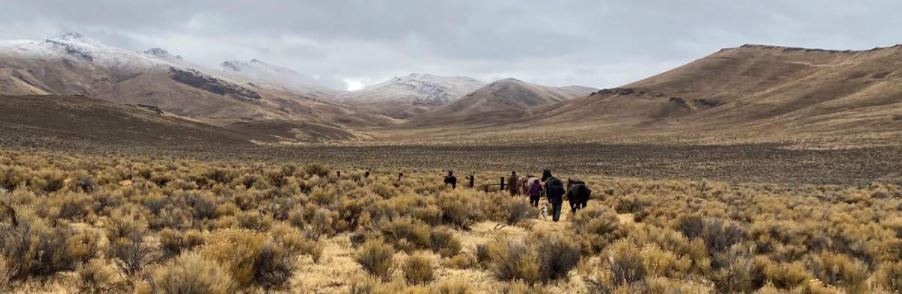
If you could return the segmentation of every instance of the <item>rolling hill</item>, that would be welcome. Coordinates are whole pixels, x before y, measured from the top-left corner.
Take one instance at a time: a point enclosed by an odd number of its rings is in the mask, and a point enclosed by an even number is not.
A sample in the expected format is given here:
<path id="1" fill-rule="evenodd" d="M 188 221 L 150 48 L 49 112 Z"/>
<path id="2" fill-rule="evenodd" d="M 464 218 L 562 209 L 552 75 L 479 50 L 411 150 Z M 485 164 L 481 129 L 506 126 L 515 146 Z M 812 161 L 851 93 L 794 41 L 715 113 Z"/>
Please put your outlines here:
<path id="1" fill-rule="evenodd" d="M 164 148 L 182 146 L 209 147 L 226 145 L 233 146 L 250 146 L 253 139 L 258 139 L 262 136 L 252 136 L 167 114 L 155 107 L 143 105 L 123 105 L 82 96 L 0 96 L 0 109 L 4 109 L 0 120 L 0 133 L 4 134 L 0 139 L 4 146 L 26 146 L 39 147 L 77 145 L 124 146 L 135 147 Z"/>
<path id="2" fill-rule="evenodd" d="M 493 82 L 466 95 L 454 102 L 431 112 L 424 113 L 413 118 L 409 124 L 420 126 L 441 124 L 480 125 L 497 125 L 519 120 L 533 115 L 534 110 L 544 106 L 548 106 L 588 95 L 596 89 L 575 86 L 567 87 L 553 87 L 531 84 L 515 79 L 510 78 Z"/>
<path id="3" fill-rule="evenodd" d="M 428 142 L 497 142 L 550 142 L 597 142 L 618 143 L 697 144 L 784 143 L 802 147 L 837 148 L 877 145 L 897 145 L 902 143 L 902 46 L 857 51 L 812 49 L 759 45 L 745 45 L 740 47 L 724 49 L 677 68 L 621 87 L 599 90 L 585 96 L 558 102 L 539 100 L 538 106 L 510 102 L 511 97 L 526 97 L 520 91 L 525 88 L 491 85 L 447 107 L 414 119 L 403 132 L 387 130 L 389 140 L 417 142 L 428 136 Z"/>

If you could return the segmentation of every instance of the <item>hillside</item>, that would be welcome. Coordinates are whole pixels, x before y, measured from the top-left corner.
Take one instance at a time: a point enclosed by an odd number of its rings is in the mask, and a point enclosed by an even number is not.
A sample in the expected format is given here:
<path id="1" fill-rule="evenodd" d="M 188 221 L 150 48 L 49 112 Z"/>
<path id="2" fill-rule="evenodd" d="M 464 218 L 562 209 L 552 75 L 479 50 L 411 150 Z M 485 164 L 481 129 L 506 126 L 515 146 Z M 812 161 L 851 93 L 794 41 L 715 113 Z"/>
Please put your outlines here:
<path id="1" fill-rule="evenodd" d="M 539 123 L 552 125 L 585 124 L 606 125 L 619 124 L 620 128 L 611 128 L 606 131 L 629 129 L 641 131 L 636 135 L 652 137 L 708 137 L 715 141 L 719 137 L 747 141 L 852 140 L 898 140 L 902 115 L 902 46 L 861 51 L 841 51 L 756 45 L 746 45 L 738 48 L 726 49 L 670 71 L 619 88 L 602 90 L 588 97 L 567 102 L 548 112 Z"/>
<path id="2" fill-rule="evenodd" d="M 837 148 L 878 145 L 900 145 L 902 139 L 902 46 L 859 51 L 844 51 L 757 45 L 746 45 L 741 47 L 725 49 L 669 71 L 621 87 L 596 91 L 590 95 L 523 111 L 498 105 L 520 105 L 509 102 L 491 103 L 487 101 L 506 101 L 500 97 L 516 97 L 521 95 L 478 95 L 492 99 L 462 98 L 459 105 L 451 105 L 425 120 L 428 124 L 407 124 L 415 127 L 404 132 L 386 131 L 394 141 L 417 141 L 425 135 L 431 136 L 429 142 L 576 142 L 687 144 L 787 143 L 800 147 Z M 480 109 L 493 110 L 475 116 Z"/>
<path id="3" fill-rule="evenodd" d="M 249 121 L 281 126 L 271 129 L 280 140 L 301 141 L 310 139 L 306 132 L 317 133 L 321 131 L 302 127 L 329 128 L 341 133 L 350 134 L 342 129 L 358 126 L 382 125 L 390 121 L 380 116 L 359 112 L 346 107 L 306 96 L 298 91 L 277 86 L 277 82 L 256 84 L 193 64 L 160 48 L 155 48 L 139 53 L 105 45 L 75 32 L 41 41 L 24 42 L 0 49 L 0 95 L 83 95 L 117 103 L 151 105 L 166 112 L 220 126 L 243 126 Z M 235 68 L 243 70 L 241 77 L 250 76 L 261 80 L 278 75 L 275 71 L 291 71 L 259 62 L 249 64 L 233 64 Z M 299 126 L 284 131 L 286 125 Z M 353 136 L 340 136 L 348 140 Z"/>
<path id="4" fill-rule="evenodd" d="M 0 131 L 4 134 L 1 139 L 4 146 L 31 146 L 35 147 L 74 146 L 86 144 L 165 148 L 179 146 L 250 146 L 252 137 L 239 134 L 235 132 L 185 119 L 165 113 L 154 107 L 146 106 L 116 104 L 82 96 L 0 96 L 0 109 L 4 109 L 0 120 Z"/>
<path id="5" fill-rule="evenodd" d="M 387 81 L 355 91 L 340 94 L 336 97 L 337 101 L 362 109 L 382 114 L 399 119 L 406 119 L 453 102 L 484 85 L 483 82 L 467 77 L 457 77 L 415 73 L 402 77 L 395 77 Z"/>
<path id="6" fill-rule="evenodd" d="M 448 105 L 431 112 L 412 118 L 411 125 L 457 124 L 468 125 L 498 125 L 522 119 L 533 115 L 535 110 L 541 107 L 552 105 L 590 94 L 594 89 L 583 87 L 553 87 L 531 84 L 515 79 L 510 78 L 491 83 L 471 93 Z"/>
<path id="7" fill-rule="evenodd" d="M 340 91 L 324 86 L 314 78 L 290 69 L 270 64 L 257 59 L 253 59 L 249 61 L 231 60 L 219 64 L 224 75 L 237 80 L 244 80 L 254 85 L 254 86 L 289 91 L 308 97 L 315 98 L 322 100 L 327 100 L 338 94 Z"/>

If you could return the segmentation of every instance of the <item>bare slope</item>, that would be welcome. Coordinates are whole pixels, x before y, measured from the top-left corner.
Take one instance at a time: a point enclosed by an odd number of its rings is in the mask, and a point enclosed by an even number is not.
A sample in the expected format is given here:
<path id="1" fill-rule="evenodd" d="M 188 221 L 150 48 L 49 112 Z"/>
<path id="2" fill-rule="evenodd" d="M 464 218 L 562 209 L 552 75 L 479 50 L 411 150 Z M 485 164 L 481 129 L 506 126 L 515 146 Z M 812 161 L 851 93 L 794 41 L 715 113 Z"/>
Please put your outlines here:
<path id="1" fill-rule="evenodd" d="M 4 134 L 2 139 L 9 145 L 63 145 L 67 146 L 85 144 L 155 147 L 190 146 L 216 146 L 220 145 L 239 146 L 251 145 L 250 140 L 254 138 L 220 128 L 188 120 L 164 113 L 154 107 L 117 104 L 82 96 L 0 96 L 0 109 L 4 110 L 0 118 L 0 133 Z"/>
<path id="2" fill-rule="evenodd" d="M 746 45 L 739 48 L 726 49 L 681 67 L 620 88 L 603 90 L 583 99 L 577 99 L 558 106 L 544 117 L 541 123 L 555 125 L 583 125 L 587 122 L 610 126 L 640 130 L 642 135 L 684 137 L 701 135 L 715 140 L 725 136 L 740 140 L 782 141 L 817 140 L 828 138 L 856 140 L 898 140 L 902 114 L 902 50 L 900 46 L 863 51 L 838 51 L 755 45 Z"/>
<path id="3" fill-rule="evenodd" d="M 773 142 L 825 148 L 902 144 L 902 46 L 860 51 L 841 51 L 756 45 L 746 45 L 720 51 L 680 67 L 646 79 L 616 88 L 597 91 L 588 96 L 523 110 L 522 105 L 498 97 L 525 97 L 521 95 L 492 95 L 492 91 L 483 91 L 482 99 L 466 98 L 437 112 L 435 117 L 422 120 L 432 124 L 408 124 L 417 127 L 403 132 L 387 132 L 394 141 L 416 140 L 430 134 L 429 142 L 494 142 L 498 143 L 549 142 L 628 142 L 679 144 L 721 144 Z"/>

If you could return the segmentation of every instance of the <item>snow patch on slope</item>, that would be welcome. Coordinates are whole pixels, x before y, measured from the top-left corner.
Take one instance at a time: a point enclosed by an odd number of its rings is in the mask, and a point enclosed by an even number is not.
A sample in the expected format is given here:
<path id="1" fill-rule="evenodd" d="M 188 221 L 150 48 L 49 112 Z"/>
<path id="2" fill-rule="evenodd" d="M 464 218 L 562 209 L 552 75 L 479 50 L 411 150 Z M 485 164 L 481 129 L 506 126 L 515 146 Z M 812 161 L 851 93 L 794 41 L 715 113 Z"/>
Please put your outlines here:
<path id="1" fill-rule="evenodd" d="M 453 77 L 414 73 L 403 77 L 395 77 L 387 81 L 342 95 L 338 98 L 343 102 L 356 103 L 392 102 L 394 101 L 408 102 L 414 105 L 439 106 L 455 101 L 461 97 L 483 86 L 483 82 L 467 77 Z"/>
<path id="2" fill-rule="evenodd" d="M 253 59 L 249 61 L 232 60 L 223 62 L 220 66 L 223 73 L 228 76 L 249 81 L 258 86 L 264 87 L 298 92 L 315 96 L 319 98 L 325 98 L 333 95 L 339 91 L 326 87 L 314 78 L 290 69 L 266 63 L 257 59 Z"/>

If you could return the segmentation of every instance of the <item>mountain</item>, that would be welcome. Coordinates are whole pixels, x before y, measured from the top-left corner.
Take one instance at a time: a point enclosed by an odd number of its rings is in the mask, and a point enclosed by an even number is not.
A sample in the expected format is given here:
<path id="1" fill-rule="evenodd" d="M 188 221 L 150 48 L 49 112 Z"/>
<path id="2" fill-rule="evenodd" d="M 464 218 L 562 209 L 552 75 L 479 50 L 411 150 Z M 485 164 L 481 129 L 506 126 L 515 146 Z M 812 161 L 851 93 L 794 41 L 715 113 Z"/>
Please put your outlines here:
<path id="1" fill-rule="evenodd" d="M 266 63 L 257 59 L 253 59 L 249 61 L 232 60 L 221 63 L 220 66 L 225 75 L 238 80 L 245 80 L 258 86 L 289 91 L 309 97 L 320 99 L 329 99 L 336 95 L 339 91 L 323 85 L 315 78 L 302 74 L 290 69 Z"/>
<path id="2" fill-rule="evenodd" d="M 436 124 L 493 125 L 502 124 L 531 116 L 539 108 L 586 96 L 597 89 L 577 86 L 561 87 L 554 87 L 531 84 L 515 79 L 510 78 L 493 82 L 478 89 L 449 104 L 434 111 L 422 114 L 412 119 L 412 125 L 431 125 Z"/>
<path id="3" fill-rule="evenodd" d="M 611 139 L 700 142 L 704 143 L 809 141 L 824 145 L 835 145 L 850 141 L 865 142 L 899 142 L 902 120 L 902 45 L 859 51 L 845 51 L 758 45 L 745 45 L 723 50 L 667 72 L 617 88 L 601 90 L 588 97 L 572 100 L 556 106 L 534 121 L 536 125 L 554 126 L 575 129 L 591 129 L 591 137 Z"/>
<path id="4" fill-rule="evenodd" d="M 108 46 L 79 34 L 72 33 L 42 41 L 31 41 L 0 48 L 0 95 L 83 95 L 123 104 L 138 104 L 154 106 L 165 112 L 219 126 L 244 126 L 251 122 L 263 122 L 281 127 L 269 129 L 277 132 L 275 139 L 280 141 L 307 138 L 305 126 L 325 127 L 336 130 L 358 125 L 379 125 L 388 121 L 381 116 L 358 112 L 343 106 L 322 101 L 282 88 L 275 89 L 226 76 L 217 71 L 198 66 L 159 48 L 138 52 Z M 285 125 L 295 126 L 286 130 Z"/>
<path id="5" fill-rule="evenodd" d="M 452 102 L 484 85 L 484 83 L 472 78 L 464 77 L 441 76 L 428 74 L 418 74 L 414 73 L 403 77 L 395 77 L 387 81 L 358 90 L 341 94 L 336 99 L 341 102 L 400 119 L 409 118 L 413 116 Z"/>

